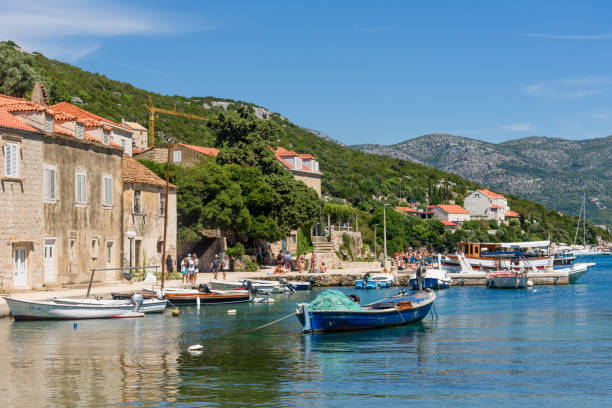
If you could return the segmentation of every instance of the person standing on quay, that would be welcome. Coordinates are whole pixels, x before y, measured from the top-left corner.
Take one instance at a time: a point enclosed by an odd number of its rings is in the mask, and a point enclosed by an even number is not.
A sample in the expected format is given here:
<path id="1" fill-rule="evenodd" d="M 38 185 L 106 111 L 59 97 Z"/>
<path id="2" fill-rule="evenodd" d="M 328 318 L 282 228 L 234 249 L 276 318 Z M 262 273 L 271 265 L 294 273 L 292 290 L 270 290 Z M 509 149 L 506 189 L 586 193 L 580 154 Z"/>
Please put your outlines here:
<path id="1" fill-rule="evenodd" d="M 196 283 L 199 272 L 199 259 L 195 253 L 194 256 L 194 267 L 193 283 Z"/>
<path id="2" fill-rule="evenodd" d="M 183 258 L 182 262 L 181 263 L 181 267 L 182 281 L 185 285 L 187 282 L 187 273 L 188 267 L 187 258 Z"/>
<path id="3" fill-rule="evenodd" d="M 309 268 L 309 273 L 315 273 L 316 269 L 316 257 L 315 250 L 313 249 L 311 254 Z"/>
<path id="4" fill-rule="evenodd" d="M 298 257 L 297 262 L 298 273 L 300 273 L 300 274 L 304 272 L 304 257 L 301 253 Z"/>
<path id="5" fill-rule="evenodd" d="M 226 255 L 223 260 L 222 267 L 223 274 L 223 278 L 224 280 L 226 279 L 226 275 L 230 268 L 230 264 L 229 257 Z"/>
<path id="6" fill-rule="evenodd" d="M 220 269 L 220 266 L 221 262 L 218 254 L 215 254 L 213 261 L 211 263 L 211 268 L 214 274 L 214 279 L 216 280 L 218 276 L 218 273 Z"/>
<path id="7" fill-rule="evenodd" d="M 192 256 L 190 255 L 188 258 L 188 276 L 189 274 L 188 281 L 190 283 L 192 283 L 194 274 L 195 272 L 195 263 Z"/>

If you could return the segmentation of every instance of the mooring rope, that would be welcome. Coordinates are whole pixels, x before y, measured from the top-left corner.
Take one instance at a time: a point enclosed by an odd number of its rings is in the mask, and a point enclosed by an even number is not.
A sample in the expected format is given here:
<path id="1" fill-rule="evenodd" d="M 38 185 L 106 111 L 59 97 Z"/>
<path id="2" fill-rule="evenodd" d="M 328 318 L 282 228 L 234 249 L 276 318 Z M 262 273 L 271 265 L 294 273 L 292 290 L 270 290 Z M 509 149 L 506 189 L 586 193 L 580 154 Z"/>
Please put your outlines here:
<path id="1" fill-rule="evenodd" d="M 242 332 L 239 334 L 244 334 L 252 332 L 271 325 L 281 321 L 297 314 L 294 311 L 293 313 L 273 321 L 265 324 L 261 326 Z"/>

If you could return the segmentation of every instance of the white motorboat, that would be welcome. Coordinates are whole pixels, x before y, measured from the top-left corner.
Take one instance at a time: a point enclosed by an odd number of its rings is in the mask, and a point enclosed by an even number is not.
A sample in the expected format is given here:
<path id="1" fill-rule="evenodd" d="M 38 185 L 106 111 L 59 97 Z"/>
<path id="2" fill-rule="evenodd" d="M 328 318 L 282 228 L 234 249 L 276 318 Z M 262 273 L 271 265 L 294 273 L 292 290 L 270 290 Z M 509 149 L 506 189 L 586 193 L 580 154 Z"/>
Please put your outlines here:
<path id="1" fill-rule="evenodd" d="M 439 268 L 427 268 L 425 272 L 421 278 L 422 280 L 422 289 L 428 288 L 435 289 L 441 289 L 450 288 L 452 281 L 447 270 Z M 409 282 L 412 289 L 418 289 L 418 280 L 415 272 L 410 275 L 410 280 Z"/>
<path id="2" fill-rule="evenodd" d="M 510 270 L 504 271 L 495 271 L 487 274 L 487 280 L 486 284 L 487 288 L 502 289 L 525 289 L 527 286 L 527 282 L 528 280 L 526 272 L 517 272 Z"/>
<path id="3" fill-rule="evenodd" d="M 241 281 L 232 281 L 214 280 L 210 281 L 210 286 L 214 289 L 244 289 L 248 287 L 248 283 L 251 282 L 251 287 L 258 290 L 263 292 L 274 293 L 284 293 L 288 290 L 286 285 L 280 283 L 276 281 L 258 280 L 252 280 L 246 279 Z"/>
<path id="4" fill-rule="evenodd" d="M 375 282 L 378 288 L 387 288 L 392 286 L 396 282 L 395 277 L 393 274 L 377 273 L 379 274 L 373 274 L 369 276 L 368 281 L 372 281 Z"/>
<path id="5" fill-rule="evenodd" d="M 92 319 L 125 318 L 143 317 L 144 313 L 134 311 L 134 304 L 118 305 L 68 304 L 63 304 L 52 302 L 41 302 L 20 300 L 8 297 L 4 297 L 9 307 L 11 314 L 16 321 L 37 320 L 69 320 Z"/>
<path id="6" fill-rule="evenodd" d="M 134 302 L 130 300 L 114 300 L 83 298 L 53 298 L 52 302 L 60 304 L 77 305 L 94 305 L 115 306 L 113 305 L 121 306 L 128 305 L 134 307 Z M 162 313 L 166 308 L 168 301 L 165 299 L 161 300 L 153 298 L 148 299 L 144 299 L 136 311 L 146 314 L 151 313 Z"/>

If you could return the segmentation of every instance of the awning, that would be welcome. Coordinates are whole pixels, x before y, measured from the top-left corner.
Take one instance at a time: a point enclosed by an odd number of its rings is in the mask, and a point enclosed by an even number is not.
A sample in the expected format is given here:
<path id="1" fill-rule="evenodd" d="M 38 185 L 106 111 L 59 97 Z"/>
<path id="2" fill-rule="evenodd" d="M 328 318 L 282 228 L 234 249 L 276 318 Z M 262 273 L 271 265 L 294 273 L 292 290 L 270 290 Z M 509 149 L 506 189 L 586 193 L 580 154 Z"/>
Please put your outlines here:
<path id="1" fill-rule="evenodd" d="M 546 240 L 547 241 L 531 241 L 521 242 L 505 243 L 501 243 L 501 247 L 504 248 L 532 248 L 549 247 L 550 245 L 550 241 Z"/>

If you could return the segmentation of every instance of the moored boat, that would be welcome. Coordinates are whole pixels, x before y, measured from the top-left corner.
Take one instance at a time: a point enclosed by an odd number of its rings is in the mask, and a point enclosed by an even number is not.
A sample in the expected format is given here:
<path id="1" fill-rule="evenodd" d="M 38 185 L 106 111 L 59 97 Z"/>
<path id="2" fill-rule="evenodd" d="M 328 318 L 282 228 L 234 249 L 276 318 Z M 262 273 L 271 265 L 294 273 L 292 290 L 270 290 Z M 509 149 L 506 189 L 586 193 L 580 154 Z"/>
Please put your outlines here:
<path id="1" fill-rule="evenodd" d="M 427 268 L 421 278 L 422 280 L 422 289 L 428 288 L 433 289 L 442 289 L 449 288 L 452 282 L 447 270 L 438 268 Z M 415 290 L 419 289 L 417 274 L 416 271 L 410 275 L 409 285 L 410 283 L 411 288 Z"/>
<path id="2" fill-rule="evenodd" d="M 392 286 L 395 282 L 395 277 L 391 274 L 379 273 L 381 274 L 374 274 L 370 276 L 370 281 L 372 281 L 376 282 L 378 288 L 388 288 Z"/>
<path id="3" fill-rule="evenodd" d="M 487 274 L 487 280 L 486 285 L 488 288 L 507 289 L 523 289 L 527 287 L 527 282 L 528 280 L 526 272 L 518 272 L 507 270 L 509 271 L 497 271 Z"/>
<path id="4" fill-rule="evenodd" d="M 248 302 L 252 299 L 249 291 L 245 289 L 238 289 L 218 290 L 210 289 L 206 284 L 201 284 L 198 289 L 190 289 L 168 290 L 165 293 L 165 297 L 172 305 L 194 305 L 201 304 L 205 305 L 220 304 L 227 304 Z"/>
<path id="5" fill-rule="evenodd" d="M 134 309 L 134 304 L 118 305 L 61 304 L 53 302 L 41 302 L 20 300 L 8 297 L 4 297 L 9 307 L 11 314 L 16 321 L 35 320 L 70 320 L 93 319 L 122 318 L 144 317 L 144 313 L 139 312 Z"/>
<path id="6" fill-rule="evenodd" d="M 277 281 L 253 280 L 246 279 L 239 281 L 234 281 L 214 280 L 210 281 L 210 285 L 212 289 L 243 289 L 247 287 L 250 281 L 252 287 L 261 291 L 271 293 L 284 293 L 288 290 L 286 285 L 282 284 Z"/>
<path id="7" fill-rule="evenodd" d="M 322 332 L 380 328 L 390 326 L 407 324 L 420 321 L 428 314 L 436 297 L 433 291 L 418 292 L 410 294 L 402 292 L 395 296 L 389 297 L 361 307 L 355 300 L 359 299 L 354 295 L 353 300 L 338 290 L 325 290 L 311 304 L 299 304 L 296 315 L 303 327 L 303 332 Z"/>
<path id="8" fill-rule="evenodd" d="M 98 305 L 111 306 L 116 305 L 120 306 L 127 305 L 134 306 L 134 302 L 129 299 L 120 300 L 112 299 L 71 298 L 53 298 L 52 302 L 59 304 L 78 305 Z M 164 299 L 162 300 L 155 298 L 151 298 L 147 299 L 144 299 L 138 308 L 138 312 L 147 314 L 150 313 L 162 313 L 166 308 L 168 302 Z"/>

